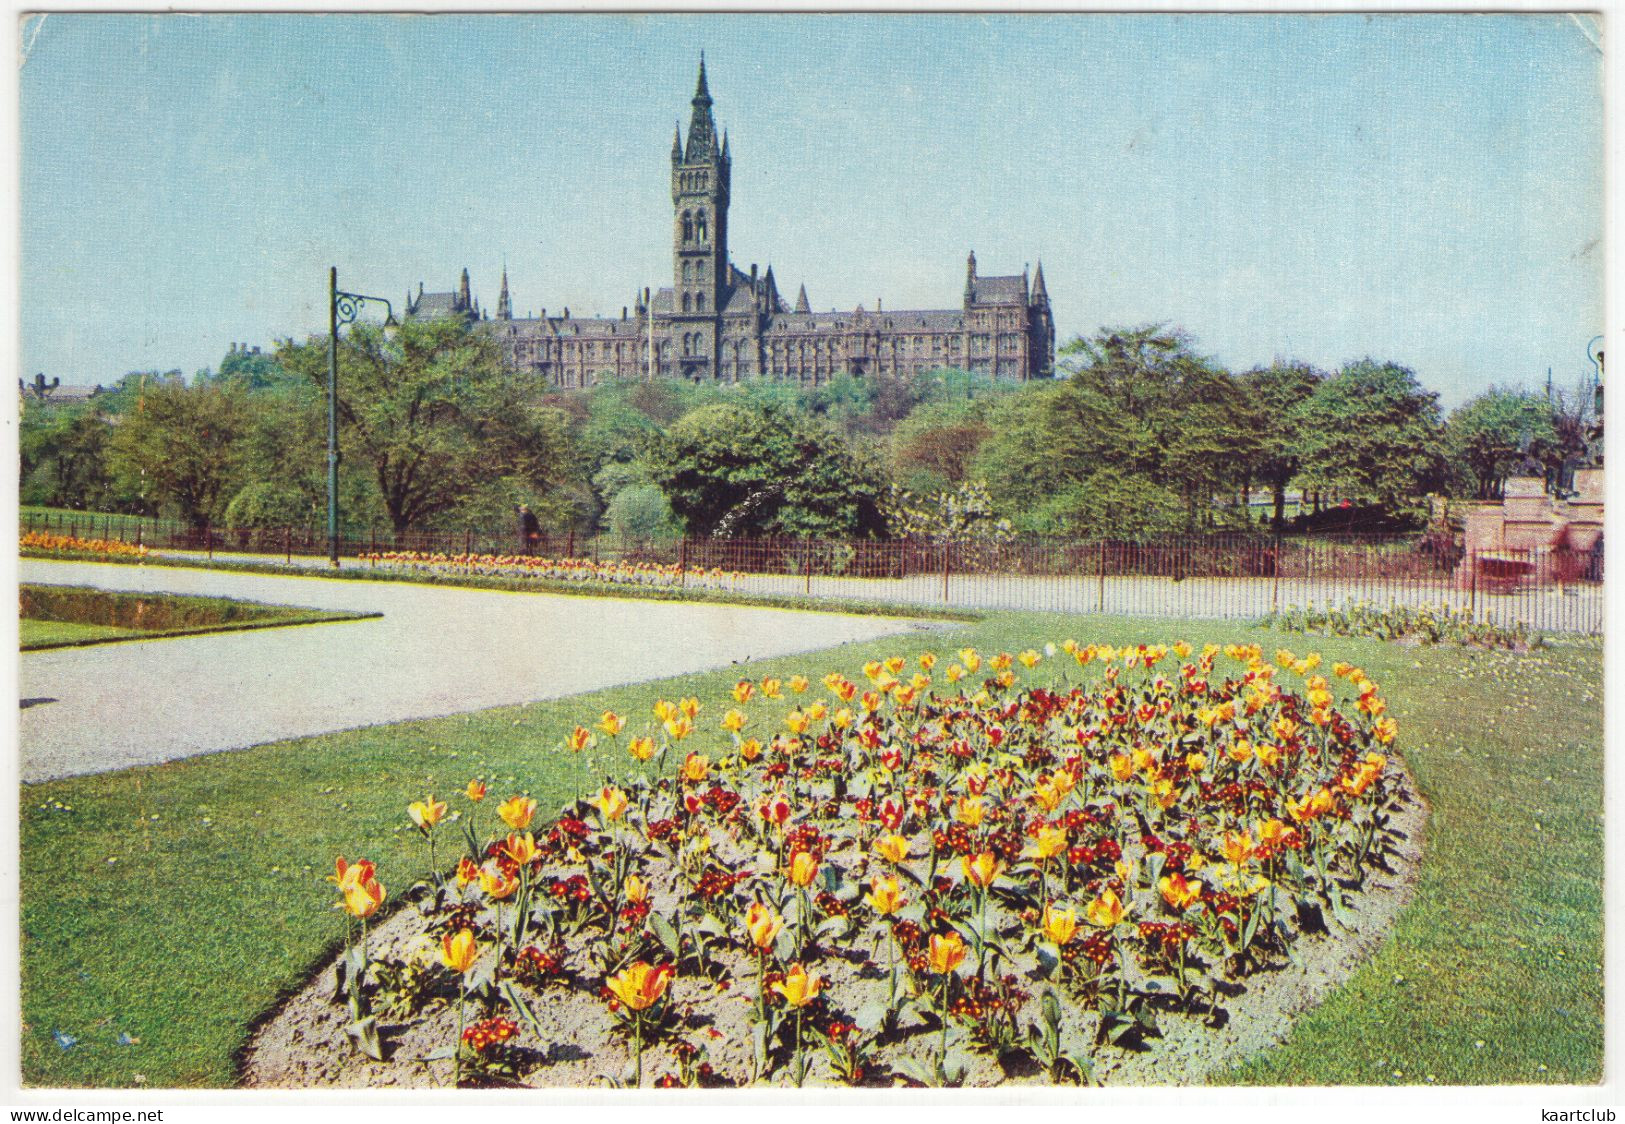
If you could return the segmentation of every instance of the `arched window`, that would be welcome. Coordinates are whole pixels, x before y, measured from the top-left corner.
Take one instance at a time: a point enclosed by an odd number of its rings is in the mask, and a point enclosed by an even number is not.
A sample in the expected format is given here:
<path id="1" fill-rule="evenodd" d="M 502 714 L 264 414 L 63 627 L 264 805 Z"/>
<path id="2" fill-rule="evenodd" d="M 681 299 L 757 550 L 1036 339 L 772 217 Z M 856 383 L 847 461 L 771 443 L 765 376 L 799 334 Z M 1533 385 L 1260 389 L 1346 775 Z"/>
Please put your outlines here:
<path id="1" fill-rule="evenodd" d="M 706 274 L 706 262 L 702 259 L 695 263 L 696 278 L 704 281 Z"/>
<path id="2" fill-rule="evenodd" d="M 682 309 L 684 313 L 688 313 L 692 311 L 692 300 L 691 295 L 685 292 L 682 297 Z"/>
<path id="3" fill-rule="evenodd" d="M 691 264 L 686 261 L 683 263 L 682 274 L 682 278 L 684 282 L 689 282 L 692 280 L 691 271 Z"/>
<path id="4" fill-rule="evenodd" d="M 696 311 L 702 312 L 705 311 L 705 297 L 704 293 L 698 293 L 695 298 L 695 305 Z"/>
<path id="5" fill-rule="evenodd" d="M 692 217 L 690 212 L 684 212 L 682 216 L 682 237 L 685 242 L 693 240 L 694 234 L 694 227 Z"/>
<path id="6" fill-rule="evenodd" d="M 707 241 L 707 220 L 706 215 L 702 210 L 696 217 L 696 228 L 698 241 L 703 242 Z"/>

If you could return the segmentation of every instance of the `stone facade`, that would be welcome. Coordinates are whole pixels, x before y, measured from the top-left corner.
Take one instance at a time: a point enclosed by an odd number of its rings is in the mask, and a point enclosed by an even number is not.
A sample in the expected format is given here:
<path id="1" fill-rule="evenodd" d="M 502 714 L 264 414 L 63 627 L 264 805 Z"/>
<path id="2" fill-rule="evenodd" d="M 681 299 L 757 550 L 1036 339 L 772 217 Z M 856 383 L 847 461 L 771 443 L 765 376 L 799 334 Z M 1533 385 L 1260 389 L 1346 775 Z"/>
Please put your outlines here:
<path id="1" fill-rule="evenodd" d="M 505 270 L 496 314 L 483 313 L 471 295 L 467 269 L 456 292 L 408 294 L 408 316 L 457 315 L 485 324 L 496 334 L 511 365 L 562 387 L 586 387 L 604 378 L 678 378 L 729 381 L 761 376 L 818 384 L 838 374 L 906 378 L 948 366 L 1019 380 L 1048 375 L 1053 364 L 1055 331 L 1041 263 L 1034 275 L 979 276 L 974 253 L 968 259 L 960 307 L 934 310 L 865 310 L 813 313 L 803 284 L 793 307 L 781 297 L 771 265 L 761 274 L 754 264 L 746 274 L 732 263 L 728 243 L 731 167 L 728 138 L 717 134 L 702 58 L 686 141 L 679 126 L 671 152 L 673 285 L 641 289 L 619 318 L 556 316 L 514 318 Z"/>

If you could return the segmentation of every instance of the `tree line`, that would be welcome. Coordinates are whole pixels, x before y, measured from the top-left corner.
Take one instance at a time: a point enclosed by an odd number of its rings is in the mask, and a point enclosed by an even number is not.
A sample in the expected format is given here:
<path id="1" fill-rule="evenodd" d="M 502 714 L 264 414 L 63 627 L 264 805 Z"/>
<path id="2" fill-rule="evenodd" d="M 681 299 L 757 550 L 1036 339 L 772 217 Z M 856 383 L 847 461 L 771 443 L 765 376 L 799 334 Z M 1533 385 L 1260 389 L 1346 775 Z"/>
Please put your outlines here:
<path id="1" fill-rule="evenodd" d="M 339 356 L 340 504 L 344 533 L 498 527 L 526 503 L 548 530 L 655 537 L 676 534 L 863 536 L 1041 533 L 1125 538 L 1177 532 L 1237 531 L 1288 525 L 1289 497 L 1357 513 L 1375 527 L 1417 526 L 1429 492 L 1491 500 L 1514 472 L 1558 474 L 1588 453 L 1590 397 L 1578 391 L 1554 395 L 1492 387 L 1447 415 L 1408 367 L 1367 357 L 1327 372 L 1290 360 L 1235 373 L 1200 353 L 1191 337 L 1157 325 L 1105 330 L 1062 347 L 1055 379 L 1016 383 L 949 369 L 910 382 L 838 376 L 816 387 L 762 379 L 734 385 L 608 380 L 585 390 L 561 391 L 505 370 L 494 339 L 456 319 L 409 320 L 391 335 L 362 323 L 342 337 Z M 283 341 L 272 354 L 233 350 L 213 372 L 134 373 L 86 403 L 25 400 L 21 433 L 22 503 L 179 517 L 201 527 L 319 526 L 325 518 L 327 340 Z M 1259 513 L 1249 500 L 1262 493 L 1272 500 Z"/>

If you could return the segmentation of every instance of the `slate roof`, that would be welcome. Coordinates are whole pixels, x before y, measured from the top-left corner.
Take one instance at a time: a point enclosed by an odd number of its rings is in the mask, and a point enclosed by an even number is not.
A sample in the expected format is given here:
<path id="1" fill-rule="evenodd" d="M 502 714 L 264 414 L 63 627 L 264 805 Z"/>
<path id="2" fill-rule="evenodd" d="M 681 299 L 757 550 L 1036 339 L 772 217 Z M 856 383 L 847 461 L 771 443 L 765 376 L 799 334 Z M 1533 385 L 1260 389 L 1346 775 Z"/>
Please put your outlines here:
<path id="1" fill-rule="evenodd" d="M 1022 275 L 1003 276 L 975 277 L 972 282 L 972 303 L 979 305 L 1026 305 L 1028 298 L 1025 279 Z"/>
<path id="2" fill-rule="evenodd" d="M 455 306 L 457 294 L 453 292 L 422 293 L 410 310 L 411 315 L 421 318 L 430 318 L 444 316 L 460 315 Z"/>
<path id="3" fill-rule="evenodd" d="M 896 333 L 920 331 L 941 333 L 961 331 L 964 325 L 963 312 L 955 310 L 901 310 L 880 312 L 781 313 L 770 317 L 764 332 L 777 335 L 818 331 L 841 332 L 862 327 Z"/>

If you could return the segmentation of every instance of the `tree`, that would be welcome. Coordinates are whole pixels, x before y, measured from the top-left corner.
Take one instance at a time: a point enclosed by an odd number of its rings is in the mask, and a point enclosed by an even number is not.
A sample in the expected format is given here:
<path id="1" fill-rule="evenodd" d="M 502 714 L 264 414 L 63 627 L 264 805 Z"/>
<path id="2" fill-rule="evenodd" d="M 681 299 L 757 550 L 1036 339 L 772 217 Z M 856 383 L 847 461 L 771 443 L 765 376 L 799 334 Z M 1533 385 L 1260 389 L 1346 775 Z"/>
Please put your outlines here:
<path id="1" fill-rule="evenodd" d="M 234 388 L 163 381 L 149 384 L 116 425 L 110 445 L 112 470 L 123 488 L 150 501 L 172 505 L 183 519 L 200 528 L 218 521 L 238 479 L 242 455 L 241 440 L 248 427 L 248 409 L 242 393 Z"/>
<path id="2" fill-rule="evenodd" d="M 1441 480 L 1443 465 L 1440 449 L 1441 424 L 1437 395 L 1422 388 L 1409 368 L 1368 358 L 1344 366 L 1338 373 L 1322 381 L 1305 404 L 1301 437 L 1302 476 L 1314 487 L 1337 490 L 1350 498 L 1371 501 L 1395 513 Z"/>
<path id="3" fill-rule="evenodd" d="M 387 519 L 397 533 L 428 525 L 482 494 L 478 507 L 487 518 L 493 505 L 509 502 L 489 490 L 500 480 L 520 481 L 545 494 L 557 482 L 569 428 L 556 411 L 538 403 L 504 372 L 495 340 L 457 318 L 408 319 L 392 341 L 375 326 L 357 323 L 340 342 L 337 398 L 344 458 L 363 465 L 370 474 Z M 327 382 L 327 340 L 316 338 L 302 345 L 285 340 L 278 349 L 277 362 L 319 388 Z M 578 504 L 561 500 L 559 511 L 577 510 Z"/>
<path id="4" fill-rule="evenodd" d="M 877 535 L 885 529 L 879 506 L 885 481 L 880 468 L 858 455 L 829 425 L 780 409 L 756 409 L 744 404 L 720 403 L 692 410 L 646 447 L 643 456 L 651 480 L 663 491 L 675 513 L 693 534 L 780 534 L 843 537 Z"/>
<path id="5" fill-rule="evenodd" d="M 892 462 L 898 481 L 911 491 L 922 493 L 951 489 L 967 480 L 976 453 L 992 432 L 985 418 L 982 403 L 966 400 L 927 403 L 914 410 L 898 424 L 892 434 Z"/>
<path id="6" fill-rule="evenodd" d="M 20 479 L 23 502 L 87 510 L 104 510 L 116 501 L 109 464 L 110 427 L 106 419 L 90 405 L 56 406 L 29 403 L 23 408 L 19 427 Z"/>
<path id="7" fill-rule="evenodd" d="M 605 512 L 605 520 L 616 535 L 631 538 L 667 537 L 677 533 L 677 524 L 670 505 L 663 492 L 654 484 L 638 483 L 622 489 L 616 493 Z"/>
<path id="8" fill-rule="evenodd" d="M 1552 407 L 1541 395 L 1492 387 L 1452 412 L 1445 426 L 1444 444 L 1451 464 L 1459 467 L 1471 479 L 1465 482 L 1478 500 L 1500 499 L 1506 477 L 1521 470 L 1545 471 L 1547 461 L 1559 442 Z"/>
<path id="9" fill-rule="evenodd" d="M 1240 377 L 1251 406 L 1259 444 L 1259 455 L 1252 468 L 1253 474 L 1271 489 L 1273 502 L 1271 524 L 1277 531 L 1284 525 L 1285 489 L 1301 468 L 1305 420 L 1305 406 L 1325 377 L 1307 364 L 1278 360 L 1269 367 L 1253 369 Z"/>

